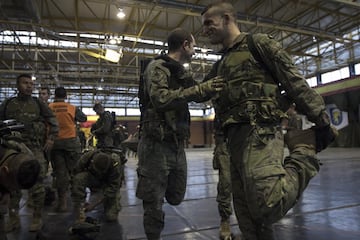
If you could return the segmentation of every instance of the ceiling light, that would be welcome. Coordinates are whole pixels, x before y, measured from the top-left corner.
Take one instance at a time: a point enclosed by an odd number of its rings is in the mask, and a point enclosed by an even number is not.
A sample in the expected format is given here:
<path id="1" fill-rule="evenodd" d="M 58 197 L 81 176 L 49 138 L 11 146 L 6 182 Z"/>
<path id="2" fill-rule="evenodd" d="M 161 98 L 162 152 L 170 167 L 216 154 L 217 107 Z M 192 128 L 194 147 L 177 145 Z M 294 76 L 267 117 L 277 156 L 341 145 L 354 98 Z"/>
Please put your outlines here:
<path id="1" fill-rule="evenodd" d="M 116 63 L 119 62 L 121 55 L 120 53 L 110 49 L 106 49 L 104 60 L 105 59 L 109 61 L 114 62 Z"/>
<path id="2" fill-rule="evenodd" d="M 208 52 L 208 48 L 207 50 L 206 46 L 202 47 L 204 48 L 200 48 L 201 53 L 207 53 Z"/>
<path id="3" fill-rule="evenodd" d="M 117 17 L 121 19 L 124 19 L 126 15 L 123 9 L 121 8 L 119 8 L 119 12 L 117 13 Z"/>
<path id="4" fill-rule="evenodd" d="M 113 45 L 117 44 L 117 40 L 115 38 L 111 38 L 109 41 L 109 44 L 113 44 Z"/>
<path id="5" fill-rule="evenodd" d="M 120 44 L 121 44 L 122 40 L 120 38 L 116 37 L 111 37 L 108 41 L 108 43 L 113 45 Z"/>

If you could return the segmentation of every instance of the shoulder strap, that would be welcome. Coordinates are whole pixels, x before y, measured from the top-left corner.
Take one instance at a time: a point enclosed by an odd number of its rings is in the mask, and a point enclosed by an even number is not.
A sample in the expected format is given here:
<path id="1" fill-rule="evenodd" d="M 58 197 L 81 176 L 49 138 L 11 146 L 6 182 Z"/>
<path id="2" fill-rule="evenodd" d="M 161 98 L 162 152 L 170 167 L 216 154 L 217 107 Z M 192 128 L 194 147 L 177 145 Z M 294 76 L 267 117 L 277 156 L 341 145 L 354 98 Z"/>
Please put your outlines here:
<path id="1" fill-rule="evenodd" d="M 288 109 L 289 106 L 292 101 L 287 94 L 286 91 L 271 70 L 267 65 L 262 59 L 260 52 L 259 52 L 253 37 L 252 34 L 248 34 L 247 36 L 247 40 L 248 48 L 250 52 L 258 63 L 260 64 L 262 68 L 266 70 L 272 77 L 274 81 L 278 86 L 279 89 L 281 93 L 282 100 L 283 106 L 282 108 L 284 109 Z"/>
<path id="2" fill-rule="evenodd" d="M 271 70 L 263 60 L 261 56 L 260 52 L 259 52 L 252 34 L 247 34 L 247 40 L 248 48 L 250 52 L 258 63 L 260 64 L 262 68 L 266 70 L 272 77 L 273 79 L 279 87 L 280 90 L 284 90 L 281 85 L 281 84 Z"/>
<path id="3" fill-rule="evenodd" d="M 252 54 L 256 61 L 258 61 L 261 66 L 268 72 L 272 74 L 270 70 L 263 60 L 257 48 L 252 34 L 247 34 L 247 42 L 250 53 Z M 275 79 L 274 79 L 275 81 L 277 80 Z"/>

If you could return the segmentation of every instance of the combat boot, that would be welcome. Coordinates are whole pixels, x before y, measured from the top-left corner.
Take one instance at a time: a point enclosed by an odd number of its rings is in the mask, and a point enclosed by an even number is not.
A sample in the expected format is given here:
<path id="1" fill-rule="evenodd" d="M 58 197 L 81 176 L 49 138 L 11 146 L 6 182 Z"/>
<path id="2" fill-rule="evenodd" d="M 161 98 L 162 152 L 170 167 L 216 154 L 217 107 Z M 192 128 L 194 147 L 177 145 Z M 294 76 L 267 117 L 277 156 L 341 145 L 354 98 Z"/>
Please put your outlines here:
<path id="1" fill-rule="evenodd" d="M 296 129 L 292 129 L 287 132 L 284 137 L 284 141 L 288 148 L 290 153 L 298 152 L 309 156 L 314 156 L 316 152 L 316 139 L 315 132 L 311 127 L 310 129 L 302 130 Z"/>
<path id="2" fill-rule="evenodd" d="M 328 125 L 321 127 L 314 127 L 314 129 L 316 137 L 316 152 L 319 152 L 327 148 L 331 143 L 335 141 L 336 138 L 339 134 L 337 129 L 329 124 L 330 125 Z"/>
<path id="3" fill-rule="evenodd" d="M 80 204 L 75 203 L 74 205 L 73 212 L 75 220 L 75 224 L 80 223 L 86 222 L 85 221 L 86 218 L 85 211 L 84 207 Z"/>
<path id="4" fill-rule="evenodd" d="M 113 222 L 117 221 L 118 217 L 118 213 L 116 212 L 106 212 L 105 217 L 106 221 L 109 222 Z"/>
<path id="5" fill-rule="evenodd" d="M 32 221 L 30 226 L 29 229 L 30 232 L 36 232 L 40 230 L 42 226 L 41 209 L 39 208 L 35 208 L 34 211 Z"/>
<path id="6" fill-rule="evenodd" d="M 18 211 L 17 209 L 9 209 L 9 218 L 5 225 L 5 232 L 11 232 L 15 230 L 20 228 L 20 220 L 19 216 Z"/>
<path id="7" fill-rule="evenodd" d="M 59 212 L 66 212 L 67 210 L 67 193 L 62 191 L 58 191 L 58 201 L 56 209 Z"/>
<path id="8" fill-rule="evenodd" d="M 116 200 L 116 198 L 105 198 L 103 203 L 104 205 L 105 218 L 107 222 L 112 222 L 117 221 L 118 217 L 119 209 L 118 204 Z"/>
<path id="9" fill-rule="evenodd" d="M 231 240 L 232 238 L 231 230 L 230 227 L 229 220 L 222 220 L 220 225 L 219 236 L 220 234 L 220 239 L 225 240 Z"/>

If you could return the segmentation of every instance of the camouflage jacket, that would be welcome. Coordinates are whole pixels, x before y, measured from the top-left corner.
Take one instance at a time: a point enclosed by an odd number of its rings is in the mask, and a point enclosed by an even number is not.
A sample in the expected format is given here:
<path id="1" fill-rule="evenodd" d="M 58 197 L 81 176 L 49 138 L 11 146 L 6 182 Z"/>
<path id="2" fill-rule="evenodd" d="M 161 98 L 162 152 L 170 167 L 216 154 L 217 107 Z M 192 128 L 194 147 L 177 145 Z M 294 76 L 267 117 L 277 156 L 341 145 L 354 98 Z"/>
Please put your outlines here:
<path id="1" fill-rule="evenodd" d="M 267 35 L 263 34 L 256 34 L 252 36 L 256 50 L 262 62 L 257 61 L 254 56 L 254 49 L 249 50 L 247 34 L 242 33 L 237 38 L 233 46 L 223 51 L 222 57 L 213 67 L 211 71 L 205 79 L 209 79 L 217 75 L 225 77 L 226 82 L 226 86 L 213 101 L 216 113 L 224 126 L 234 123 L 242 123 L 259 124 L 263 123 L 278 124 L 286 109 L 282 107 L 284 99 L 280 91 L 285 91 L 288 100 L 295 103 L 299 112 L 307 116 L 309 120 L 315 123 L 321 121 L 320 116 L 325 109 L 324 101 L 320 95 L 310 88 L 302 75 L 301 75 L 290 57 L 280 45 L 280 44 Z"/>
<path id="2" fill-rule="evenodd" d="M 166 139 L 170 140 L 175 138 L 180 139 L 184 139 L 188 138 L 190 134 L 189 130 L 190 120 L 190 115 L 187 102 L 194 101 L 200 102 L 206 100 L 203 96 L 197 96 L 196 94 L 189 99 L 186 99 L 182 93 L 183 89 L 195 86 L 197 83 L 192 77 L 190 73 L 179 63 L 166 55 L 161 55 L 150 62 L 145 71 L 144 78 L 144 85 L 145 92 L 144 94 L 147 99 L 147 105 L 142 113 L 142 131 L 145 135 L 152 136 L 157 139 L 162 140 Z"/>
<path id="3" fill-rule="evenodd" d="M 19 94 L 17 97 L 11 98 L 4 101 L 0 106 L 0 120 L 15 119 L 16 121 L 25 125 L 25 129 L 21 133 L 25 144 L 30 147 L 40 147 L 44 145 L 47 137 L 53 139 L 57 136 L 59 128 L 56 118 L 50 108 L 44 103 L 36 98 L 31 96 L 27 96 Z"/>
<path id="4" fill-rule="evenodd" d="M 97 147 L 113 147 L 113 139 L 112 135 L 113 125 L 113 119 L 111 113 L 108 111 L 104 111 L 104 112 L 100 114 L 98 120 L 93 124 L 91 128 L 91 132 L 96 136 L 97 140 Z"/>

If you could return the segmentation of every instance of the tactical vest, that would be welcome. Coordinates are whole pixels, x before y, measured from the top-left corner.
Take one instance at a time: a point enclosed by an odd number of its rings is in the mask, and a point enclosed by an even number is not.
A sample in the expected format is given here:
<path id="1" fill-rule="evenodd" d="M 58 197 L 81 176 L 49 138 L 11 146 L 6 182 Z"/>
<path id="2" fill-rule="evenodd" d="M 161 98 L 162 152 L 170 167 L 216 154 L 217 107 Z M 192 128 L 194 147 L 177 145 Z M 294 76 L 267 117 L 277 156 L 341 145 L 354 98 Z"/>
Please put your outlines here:
<path id="1" fill-rule="evenodd" d="M 59 125 L 59 131 L 57 139 L 64 139 L 75 138 L 76 136 L 76 130 L 75 117 L 76 107 L 68 103 L 64 102 L 54 102 L 49 104 L 49 108 L 53 111 L 58 121 Z"/>
<path id="2" fill-rule="evenodd" d="M 147 105 L 145 108 L 142 118 L 143 133 L 146 135 L 151 136 L 159 140 L 165 140 L 170 141 L 179 139 L 183 140 L 189 138 L 190 134 L 189 125 L 190 127 L 190 115 L 187 101 L 179 101 L 177 105 L 176 109 L 163 112 L 157 111 L 149 100 Z M 145 72 L 145 79 L 144 84 L 149 80 L 147 77 L 148 73 L 158 66 L 166 72 L 169 89 L 178 89 L 182 87 L 185 88 L 192 86 L 193 80 L 189 73 L 185 70 L 183 66 L 166 55 L 161 55 L 150 62 Z M 147 92 L 147 98 L 150 99 Z"/>
<path id="3" fill-rule="evenodd" d="M 5 111 L 4 115 L 6 119 L 16 119 L 16 121 L 25 125 L 25 129 L 21 133 L 26 145 L 31 146 L 43 146 L 45 141 L 46 133 L 46 125 L 44 121 L 41 116 L 40 104 L 36 101 L 40 101 L 34 97 L 29 97 L 25 99 L 22 99 L 18 97 L 14 97 L 7 100 Z"/>
<path id="4" fill-rule="evenodd" d="M 217 116 L 225 126 L 234 123 L 248 123 L 252 124 L 271 123 L 278 123 L 283 113 L 278 106 L 278 101 L 281 95 L 277 84 L 273 79 L 271 75 L 265 71 L 252 55 L 249 50 L 246 41 L 242 41 L 240 38 L 247 39 L 240 35 L 239 40 L 234 46 L 226 51 L 221 59 L 214 66 L 217 75 L 225 77 L 226 82 L 226 86 L 213 101 L 214 106 Z"/>

